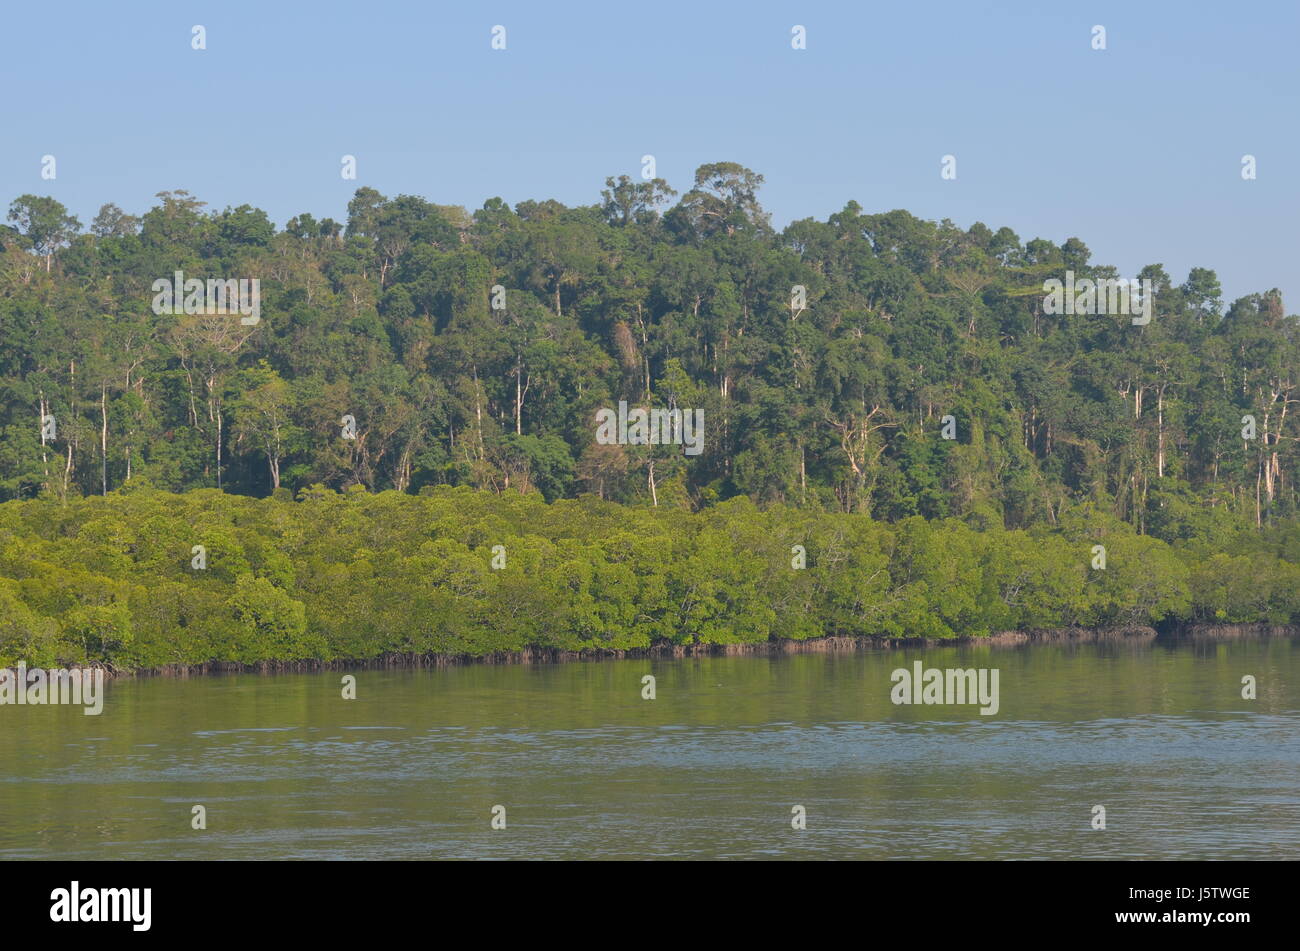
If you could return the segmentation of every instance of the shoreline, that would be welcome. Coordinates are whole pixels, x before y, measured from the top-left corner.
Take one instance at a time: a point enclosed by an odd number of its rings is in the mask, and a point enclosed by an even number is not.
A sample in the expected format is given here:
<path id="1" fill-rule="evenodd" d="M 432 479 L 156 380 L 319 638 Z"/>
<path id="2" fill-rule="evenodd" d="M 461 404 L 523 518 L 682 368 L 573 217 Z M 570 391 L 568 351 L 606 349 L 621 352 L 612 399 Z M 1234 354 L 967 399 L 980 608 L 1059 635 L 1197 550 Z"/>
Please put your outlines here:
<path id="1" fill-rule="evenodd" d="M 474 665 L 546 664 L 591 661 L 739 656 L 779 656 L 808 653 L 839 654 L 912 648 L 989 646 L 999 648 L 1017 648 L 1039 644 L 1082 644 L 1113 642 L 1149 644 L 1156 641 L 1185 640 L 1215 642 L 1243 638 L 1300 637 L 1300 625 L 1257 623 L 1241 624 L 1183 624 L 1162 631 L 1143 625 L 1096 628 L 1073 628 L 1002 632 L 984 637 L 936 638 L 914 638 L 827 636 L 802 640 L 780 639 L 748 643 L 679 645 L 665 642 L 643 648 L 566 650 L 539 648 L 473 654 L 465 653 L 411 653 L 389 652 L 370 659 L 351 659 L 244 662 L 214 661 L 188 665 L 179 664 L 137 669 L 108 667 L 99 663 L 85 666 L 104 670 L 107 678 L 200 676 L 245 673 L 270 674 L 365 670 L 437 668 Z"/>

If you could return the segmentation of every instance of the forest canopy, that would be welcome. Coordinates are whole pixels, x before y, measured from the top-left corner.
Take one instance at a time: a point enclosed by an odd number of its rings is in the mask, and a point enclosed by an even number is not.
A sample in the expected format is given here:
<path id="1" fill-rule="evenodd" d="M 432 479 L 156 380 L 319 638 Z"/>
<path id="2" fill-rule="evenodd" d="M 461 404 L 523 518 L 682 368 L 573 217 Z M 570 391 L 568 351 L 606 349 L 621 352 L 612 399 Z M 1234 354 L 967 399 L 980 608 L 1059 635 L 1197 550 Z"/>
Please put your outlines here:
<path id="1" fill-rule="evenodd" d="M 1057 521 L 1068 503 L 1089 500 L 1146 533 L 1173 540 L 1220 516 L 1257 525 L 1294 515 L 1296 323 L 1273 290 L 1224 303 L 1214 270 L 1194 267 L 1180 284 L 1155 263 L 1136 274 L 1154 287 L 1154 320 L 1136 327 L 1124 316 L 1044 314 L 1042 284 L 1067 272 L 1097 280 L 1126 276 L 1094 262 L 1081 239 L 1023 241 L 1009 229 L 918 220 L 903 210 L 867 215 L 854 201 L 824 222 L 801 219 L 776 234 L 758 200 L 763 177 L 733 162 L 704 165 L 680 200 L 664 180 L 608 179 L 599 204 L 571 209 L 554 201 L 486 202 L 477 212 L 360 187 L 349 204 L 346 224 L 301 213 L 280 229 L 250 204 L 213 212 L 187 191 L 160 192 L 158 204 L 137 218 L 107 203 L 87 230 L 55 199 L 26 195 L 13 201 L 0 244 L 0 499 L 102 494 L 132 480 L 176 492 L 208 487 L 257 496 L 316 484 L 409 492 L 440 483 L 572 499 L 586 492 L 621 502 L 702 507 L 737 496 L 882 518 L 953 517 L 1016 528 Z M 593 415 L 623 399 L 636 406 L 702 408 L 710 425 L 702 455 L 595 442 Z M 180 271 L 191 278 L 260 280 L 262 320 L 250 327 L 220 316 L 153 313 L 151 284 Z M 955 440 L 936 438 L 944 415 L 955 418 Z M 342 416 L 354 417 L 356 439 L 339 438 Z M 56 418 L 56 437 L 42 440 L 42 418 Z M 1242 438 L 1245 415 L 1257 420 L 1254 439 Z M 500 287 L 505 307 L 492 308 L 492 287 Z"/>

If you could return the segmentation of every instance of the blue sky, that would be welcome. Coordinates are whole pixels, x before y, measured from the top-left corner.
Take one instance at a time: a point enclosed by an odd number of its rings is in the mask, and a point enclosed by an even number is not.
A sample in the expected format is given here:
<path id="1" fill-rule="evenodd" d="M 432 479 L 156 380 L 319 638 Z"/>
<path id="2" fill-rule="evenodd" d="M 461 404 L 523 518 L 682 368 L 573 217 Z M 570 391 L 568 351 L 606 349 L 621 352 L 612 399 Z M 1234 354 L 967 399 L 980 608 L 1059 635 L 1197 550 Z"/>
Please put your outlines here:
<path id="1" fill-rule="evenodd" d="M 1130 273 L 1158 261 L 1180 282 L 1193 265 L 1215 268 L 1228 298 L 1278 286 L 1290 312 L 1300 311 L 1298 114 L 1300 4 L 1167 2 L 840 3 L 798 2 L 485 3 L 244 0 L 101 3 L 9 4 L 0 56 L 0 201 L 25 193 L 53 194 L 87 223 L 104 201 L 141 214 L 162 189 L 187 188 L 216 208 L 247 202 L 265 209 L 279 225 L 300 211 L 343 219 L 348 198 L 359 184 L 476 209 L 490 196 L 594 203 L 607 174 L 639 174 L 641 155 L 654 154 L 659 174 L 683 192 L 699 163 L 732 159 L 766 175 L 762 199 L 778 227 L 800 217 L 824 218 L 854 198 L 869 212 L 904 208 L 921 217 L 1011 227 L 1023 239 L 1081 237 L 1098 261 Z M 356 182 L 338 174 L 344 153 L 359 160 Z M 1258 180 L 1241 180 L 1242 155 L 1256 156 Z M 189 47 L 193 24 L 207 27 L 207 50 Z M 507 28 L 507 50 L 489 49 L 494 24 Z M 957 156 L 957 180 L 940 179 L 944 154 Z M 806 26 L 808 49 L 791 50 L 790 29 Z M 39 177 L 44 154 L 57 158 L 57 180 Z M 1089 45 L 1094 24 L 1107 27 L 1107 50 Z"/>

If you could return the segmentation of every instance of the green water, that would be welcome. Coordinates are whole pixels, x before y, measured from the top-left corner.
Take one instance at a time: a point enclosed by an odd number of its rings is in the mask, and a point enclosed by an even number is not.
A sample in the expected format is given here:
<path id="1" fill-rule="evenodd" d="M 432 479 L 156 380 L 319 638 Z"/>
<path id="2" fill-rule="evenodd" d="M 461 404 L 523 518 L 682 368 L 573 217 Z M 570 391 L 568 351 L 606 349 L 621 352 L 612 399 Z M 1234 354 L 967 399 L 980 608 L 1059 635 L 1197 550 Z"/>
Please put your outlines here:
<path id="1" fill-rule="evenodd" d="M 1300 858 L 1300 641 L 1276 640 L 901 650 L 851 654 L 623 661 L 356 673 L 357 700 L 341 699 L 341 673 L 122 680 L 109 684 L 102 716 L 84 716 L 79 708 L 0 706 L 0 857 L 93 859 L 636 858 Z M 890 672 L 920 659 L 927 666 L 999 669 L 1000 710 L 988 717 L 973 706 L 894 705 Z M 1241 677 L 1257 677 L 1258 699 L 1242 699 Z M 207 830 L 191 828 L 193 805 L 206 806 Z M 641 677 L 656 676 L 657 699 L 643 700 Z M 806 808 L 806 830 L 791 829 L 794 805 Z M 1095 804 L 1106 809 L 1106 830 L 1091 829 Z M 505 807 L 506 828 L 490 828 L 496 805 Z"/>

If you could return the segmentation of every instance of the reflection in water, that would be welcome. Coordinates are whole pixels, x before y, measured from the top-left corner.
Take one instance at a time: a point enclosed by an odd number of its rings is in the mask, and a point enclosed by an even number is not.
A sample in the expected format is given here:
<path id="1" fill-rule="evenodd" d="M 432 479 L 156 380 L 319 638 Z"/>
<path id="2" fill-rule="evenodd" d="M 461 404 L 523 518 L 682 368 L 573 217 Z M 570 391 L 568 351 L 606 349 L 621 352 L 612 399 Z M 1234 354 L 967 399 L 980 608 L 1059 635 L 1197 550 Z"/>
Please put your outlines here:
<path id="1" fill-rule="evenodd" d="M 109 684 L 103 715 L 89 718 L 74 708 L 0 706 L 0 858 L 349 858 L 1300 858 L 1300 641 L 1251 641 L 942 648 L 831 655 L 707 658 L 357 672 L 357 700 L 343 701 L 339 674 L 123 680 Z M 975 706 L 896 706 L 890 702 L 891 672 L 919 659 L 928 667 L 998 668 L 1001 706 L 995 716 L 981 716 Z M 641 676 L 657 677 L 657 700 L 641 700 Z M 207 830 L 189 827 L 194 804 L 207 807 Z M 807 830 L 791 830 L 791 807 L 807 808 Z M 1258 700 L 1241 699 L 1241 677 L 1258 680 Z M 507 829 L 490 829 L 492 806 L 506 806 Z M 1106 831 L 1089 827 L 1096 804 L 1106 806 Z"/>

